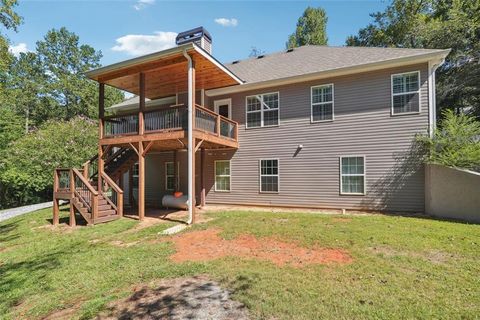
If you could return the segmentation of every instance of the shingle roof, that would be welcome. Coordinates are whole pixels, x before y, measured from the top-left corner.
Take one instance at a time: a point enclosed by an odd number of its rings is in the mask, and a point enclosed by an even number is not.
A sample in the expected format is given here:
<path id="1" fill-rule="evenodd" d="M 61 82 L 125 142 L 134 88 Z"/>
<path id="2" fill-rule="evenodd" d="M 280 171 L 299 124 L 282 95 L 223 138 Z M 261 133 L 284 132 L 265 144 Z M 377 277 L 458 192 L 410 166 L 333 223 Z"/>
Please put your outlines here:
<path id="1" fill-rule="evenodd" d="M 225 64 L 226 67 L 247 83 L 252 83 L 285 78 L 313 73 L 366 64 L 411 57 L 420 56 L 427 54 L 443 52 L 445 50 L 435 49 L 414 49 L 392 48 L 354 47 L 334 47 L 309 45 L 296 48 L 290 52 L 284 51 L 265 55 L 261 58 L 251 58 L 231 63 Z"/>

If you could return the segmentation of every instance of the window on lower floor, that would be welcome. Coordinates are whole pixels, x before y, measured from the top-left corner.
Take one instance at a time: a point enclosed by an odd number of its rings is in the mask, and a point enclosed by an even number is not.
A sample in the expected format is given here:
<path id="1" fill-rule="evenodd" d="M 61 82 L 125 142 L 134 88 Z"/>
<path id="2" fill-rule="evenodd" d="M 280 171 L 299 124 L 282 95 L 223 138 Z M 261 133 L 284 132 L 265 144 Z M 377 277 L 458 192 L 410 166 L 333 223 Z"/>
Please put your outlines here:
<path id="1" fill-rule="evenodd" d="M 316 86 L 311 88 L 311 121 L 313 122 L 326 121 L 333 120 L 334 112 L 334 91 L 333 84 L 326 85 Z"/>
<path id="2" fill-rule="evenodd" d="M 177 161 L 177 181 L 175 181 L 175 173 L 174 162 L 166 162 L 165 165 L 165 189 L 168 191 L 174 191 L 178 190 L 179 186 L 179 164 Z"/>
<path id="3" fill-rule="evenodd" d="M 219 161 L 215 161 L 215 191 L 223 191 L 225 192 L 230 191 L 231 185 L 231 180 L 230 161 L 228 160 L 217 160 Z"/>
<path id="4" fill-rule="evenodd" d="M 132 176 L 132 188 L 136 188 L 138 186 L 139 168 L 138 162 L 133 165 Z"/>
<path id="5" fill-rule="evenodd" d="M 346 156 L 340 158 L 340 169 L 341 175 L 340 179 L 341 189 L 341 194 L 348 194 L 365 195 L 365 157 L 361 156 Z"/>
<path id="6" fill-rule="evenodd" d="M 274 93 L 262 94 L 251 96 L 246 97 L 246 127 L 251 128 L 258 127 L 275 126 L 279 124 L 279 93 Z"/>
<path id="7" fill-rule="evenodd" d="M 392 113 L 393 115 L 409 113 L 415 113 L 420 111 L 420 73 L 417 71 L 413 72 L 392 75 L 391 83 L 392 89 Z"/>
<path id="8" fill-rule="evenodd" d="M 274 193 L 279 191 L 279 159 L 261 159 L 260 162 L 260 192 L 272 192 Z"/>

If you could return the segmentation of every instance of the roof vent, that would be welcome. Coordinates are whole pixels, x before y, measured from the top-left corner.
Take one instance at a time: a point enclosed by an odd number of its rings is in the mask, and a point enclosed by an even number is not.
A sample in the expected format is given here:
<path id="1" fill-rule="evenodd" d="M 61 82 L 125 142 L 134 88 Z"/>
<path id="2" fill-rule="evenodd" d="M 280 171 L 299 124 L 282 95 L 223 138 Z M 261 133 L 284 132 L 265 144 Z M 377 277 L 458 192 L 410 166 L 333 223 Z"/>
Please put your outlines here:
<path id="1" fill-rule="evenodd" d="M 260 59 L 265 57 L 265 55 L 261 55 L 257 56 L 257 59 Z"/>
<path id="2" fill-rule="evenodd" d="M 194 43 L 206 51 L 211 55 L 212 49 L 212 38 L 209 32 L 205 28 L 201 27 L 196 28 L 179 33 L 176 38 L 176 45 L 180 45 L 193 42 Z"/>
<path id="3" fill-rule="evenodd" d="M 236 60 L 232 62 L 232 64 L 236 64 L 239 63 L 239 60 Z"/>
<path id="4" fill-rule="evenodd" d="M 285 51 L 288 53 L 294 51 L 294 48 L 290 48 Z"/>

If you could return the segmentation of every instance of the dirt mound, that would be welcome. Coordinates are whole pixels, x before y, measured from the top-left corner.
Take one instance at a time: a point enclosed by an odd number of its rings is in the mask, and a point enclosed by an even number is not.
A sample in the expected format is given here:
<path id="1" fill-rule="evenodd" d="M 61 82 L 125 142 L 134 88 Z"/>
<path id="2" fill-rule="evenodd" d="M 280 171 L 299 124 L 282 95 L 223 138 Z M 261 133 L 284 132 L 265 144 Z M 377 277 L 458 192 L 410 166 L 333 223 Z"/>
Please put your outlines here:
<path id="1" fill-rule="evenodd" d="M 228 240 L 222 239 L 219 235 L 221 230 L 217 229 L 206 229 L 208 230 L 196 231 L 182 234 L 175 236 L 170 240 L 174 242 L 177 252 L 170 257 L 174 262 L 193 261 L 203 261 L 212 260 L 227 256 L 238 256 L 250 258 L 256 258 L 264 260 L 268 260 L 280 266 L 287 264 L 297 267 L 299 267 L 309 264 L 350 263 L 353 259 L 345 251 L 340 249 L 318 248 L 308 249 L 292 243 L 288 243 L 269 238 L 258 239 L 251 235 L 242 235 L 232 240 Z"/>
<path id="2" fill-rule="evenodd" d="M 108 310 L 97 317 L 97 319 L 216 319 L 220 320 L 225 319 L 236 319 L 243 320 L 248 319 L 248 314 L 246 309 L 241 303 L 231 300 L 228 291 L 222 288 L 216 283 L 205 277 L 196 277 L 192 278 L 181 278 L 161 281 L 154 289 L 146 286 L 136 289 L 134 293 L 128 298 L 114 303 L 109 306 Z"/>

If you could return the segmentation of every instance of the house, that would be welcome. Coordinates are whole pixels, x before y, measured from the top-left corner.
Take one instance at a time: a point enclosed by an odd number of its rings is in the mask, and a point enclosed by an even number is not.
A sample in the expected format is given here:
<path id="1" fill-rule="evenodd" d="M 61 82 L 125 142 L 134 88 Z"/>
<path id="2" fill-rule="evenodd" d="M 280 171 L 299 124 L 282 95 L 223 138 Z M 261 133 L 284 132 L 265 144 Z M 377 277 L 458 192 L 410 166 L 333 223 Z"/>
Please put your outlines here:
<path id="1" fill-rule="evenodd" d="M 410 149 L 416 134 L 431 134 L 435 124 L 435 72 L 450 50 L 310 46 L 301 47 L 224 64 L 213 57 L 212 36 L 202 27 L 178 34 L 176 47 L 93 70 L 87 73 L 88 77 L 99 83 L 99 111 L 100 123 L 98 155 L 85 164 L 82 170 L 57 169 L 55 173 L 55 199 L 71 199 L 71 215 L 78 210 L 91 223 L 109 221 L 122 215 L 124 206 L 137 207 L 140 220 L 145 216 L 145 206 L 160 207 L 165 196 L 180 190 L 185 195 L 191 222 L 194 218 L 195 204 L 202 206 L 206 203 L 222 204 L 424 212 L 424 169 Z M 115 106 L 104 106 L 105 85 L 131 92 L 135 97 Z"/>

